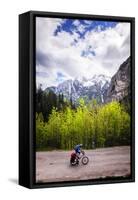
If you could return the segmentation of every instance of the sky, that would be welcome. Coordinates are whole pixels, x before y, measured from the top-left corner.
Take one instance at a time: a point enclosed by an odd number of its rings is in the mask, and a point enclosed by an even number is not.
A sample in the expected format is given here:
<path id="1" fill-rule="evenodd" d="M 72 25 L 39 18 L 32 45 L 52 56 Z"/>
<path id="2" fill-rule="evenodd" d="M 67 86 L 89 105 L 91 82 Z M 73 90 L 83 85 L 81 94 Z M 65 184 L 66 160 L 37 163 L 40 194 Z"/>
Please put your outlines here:
<path id="1" fill-rule="evenodd" d="M 89 78 L 93 77 L 95 75 L 103 74 L 112 77 L 117 71 L 121 63 L 123 63 L 130 55 L 130 23 L 118 22 L 101 21 L 78 19 L 69 19 L 53 18 L 37 17 L 36 20 L 36 80 L 37 86 L 41 84 L 43 89 L 50 86 L 56 86 L 60 83 L 66 80 L 84 77 Z"/>

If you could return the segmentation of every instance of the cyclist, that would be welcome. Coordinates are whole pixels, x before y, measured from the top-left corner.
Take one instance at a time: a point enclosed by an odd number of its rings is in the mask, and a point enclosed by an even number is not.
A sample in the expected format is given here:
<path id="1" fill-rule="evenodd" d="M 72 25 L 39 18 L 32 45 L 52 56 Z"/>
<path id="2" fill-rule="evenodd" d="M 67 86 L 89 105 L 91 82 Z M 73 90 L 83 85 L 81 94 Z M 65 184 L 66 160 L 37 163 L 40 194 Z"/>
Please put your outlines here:
<path id="1" fill-rule="evenodd" d="M 82 148 L 83 144 L 77 144 L 74 148 L 77 158 L 79 159 L 79 156 L 82 150 Z"/>

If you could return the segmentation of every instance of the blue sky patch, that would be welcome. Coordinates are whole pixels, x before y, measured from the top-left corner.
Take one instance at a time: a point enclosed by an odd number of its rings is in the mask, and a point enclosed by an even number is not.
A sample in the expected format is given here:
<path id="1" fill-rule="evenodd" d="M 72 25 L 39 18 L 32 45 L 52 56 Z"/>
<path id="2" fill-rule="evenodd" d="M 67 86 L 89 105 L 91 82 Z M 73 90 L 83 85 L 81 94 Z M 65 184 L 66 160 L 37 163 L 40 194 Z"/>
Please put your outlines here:
<path id="1" fill-rule="evenodd" d="M 108 28 L 114 28 L 117 24 L 117 22 L 103 21 L 87 20 L 68 19 L 66 19 L 64 23 L 62 25 L 58 26 L 57 27 L 57 28 L 54 33 L 55 36 L 57 36 L 59 32 L 65 31 L 71 34 L 73 34 L 74 31 L 78 33 L 80 37 L 80 38 L 84 38 L 84 37 L 86 33 L 87 32 L 92 30 L 97 31 L 103 31 L 107 29 Z M 76 24 L 75 26 L 75 22 L 77 22 Z M 83 31 L 80 31 L 81 30 Z"/>
<path id="2" fill-rule="evenodd" d="M 94 50 L 93 50 L 91 45 L 89 45 L 87 49 L 82 51 L 81 56 L 83 57 L 87 57 L 89 55 L 96 56 L 96 54 Z"/>
<path id="3" fill-rule="evenodd" d="M 65 77 L 61 72 L 57 72 L 57 76 L 56 81 L 60 82 L 63 81 L 64 77 Z"/>

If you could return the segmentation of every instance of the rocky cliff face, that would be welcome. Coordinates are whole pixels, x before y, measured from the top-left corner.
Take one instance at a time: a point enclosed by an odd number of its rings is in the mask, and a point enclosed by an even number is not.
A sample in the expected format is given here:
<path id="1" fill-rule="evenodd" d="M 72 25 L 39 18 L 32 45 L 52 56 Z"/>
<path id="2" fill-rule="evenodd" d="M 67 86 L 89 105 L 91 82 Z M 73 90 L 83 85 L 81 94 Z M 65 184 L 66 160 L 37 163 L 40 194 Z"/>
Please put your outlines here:
<path id="1" fill-rule="evenodd" d="M 117 101 L 125 103 L 130 102 L 130 85 L 131 69 L 130 71 L 131 65 L 131 58 L 129 57 L 125 62 L 121 64 L 116 74 L 112 77 L 110 85 L 107 91 L 106 103 L 107 102 L 109 102 L 113 100 L 117 100 Z"/>

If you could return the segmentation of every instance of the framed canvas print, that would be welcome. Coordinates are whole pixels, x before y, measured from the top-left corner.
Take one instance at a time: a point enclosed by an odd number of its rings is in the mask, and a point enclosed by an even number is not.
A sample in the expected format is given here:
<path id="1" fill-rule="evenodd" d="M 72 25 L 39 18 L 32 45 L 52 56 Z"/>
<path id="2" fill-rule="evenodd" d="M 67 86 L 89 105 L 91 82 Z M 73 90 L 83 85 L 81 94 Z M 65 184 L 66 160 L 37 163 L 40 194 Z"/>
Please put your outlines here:
<path id="1" fill-rule="evenodd" d="M 135 181 L 135 19 L 131 17 L 104 16 L 92 15 L 30 11 L 19 15 L 19 184 L 26 187 L 31 188 L 66 186 L 95 184 L 110 183 L 131 182 Z"/>

